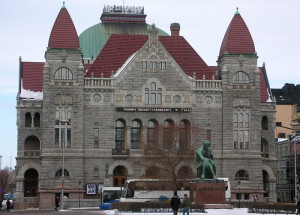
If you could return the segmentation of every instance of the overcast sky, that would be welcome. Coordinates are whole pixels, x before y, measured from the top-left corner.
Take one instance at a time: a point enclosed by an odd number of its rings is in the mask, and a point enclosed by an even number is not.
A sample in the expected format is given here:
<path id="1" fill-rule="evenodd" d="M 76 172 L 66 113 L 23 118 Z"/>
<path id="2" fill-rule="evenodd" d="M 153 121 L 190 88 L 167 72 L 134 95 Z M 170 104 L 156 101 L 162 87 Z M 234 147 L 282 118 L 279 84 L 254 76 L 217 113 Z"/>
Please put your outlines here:
<path id="1" fill-rule="evenodd" d="M 237 7 L 248 27 L 252 36 L 258 56 L 258 67 L 265 62 L 271 88 L 281 88 L 286 83 L 299 83 L 300 75 L 299 62 L 300 36 L 300 0 L 175 0 L 68 0 L 65 4 L 72 18 L 79 36 L 86 29 L 100 22 L 100 17 L 104 5 L 123 5 L 136 6 L 143 6 L 147 15 L 146 22 L 154 25 L 170 34 L 169 25 L 174 22 L 180 23 L 181 27 L 180 35 L 188 41 L 208 65 L 215 66 L 223 38 L 228 26 L 234 15 Z M 2 163 L 2 168 L 9 165 L 15 166 L 15 158 L 17 153 L 16 96 L 18 87 L 19 55 L 23 61 L 30 61 L 45 62 L 44 56 L 52 27 L 63 3 L 63 0 L 0 0 L 0 24 L 1 28 L 0 39 L 0 111 L 1 117 L 0 142 L 0 156 L 3 156 Z"/>

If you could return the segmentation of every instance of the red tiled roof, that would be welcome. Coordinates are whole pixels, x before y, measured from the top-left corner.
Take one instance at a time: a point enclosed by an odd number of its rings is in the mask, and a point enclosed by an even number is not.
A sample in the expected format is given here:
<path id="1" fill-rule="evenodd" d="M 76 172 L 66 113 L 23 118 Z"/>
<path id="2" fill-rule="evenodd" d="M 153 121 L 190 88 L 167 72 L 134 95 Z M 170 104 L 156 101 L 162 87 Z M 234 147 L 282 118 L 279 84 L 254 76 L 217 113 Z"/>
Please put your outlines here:
<path id="1" fill-rule="evenodd" d="M 220 57 L 226 52 L 231 53 L 252 54 L 255 52 L 255 48 L 253 40 L 247 26 L 244 21 L 240 14 L 237 12 L 234 16 L 226 32 L 221 46 L 219 55 Z"/>
<path id="2" fill-rule="evenodd" d="M 93 72 L 94 77 L 100 77 L 102 72 L 104 77 L 110 77 L 112 69 L 114 73 L 121 67 L 130 56 L 141 48 L 145 43 L 148 39 L 148 35 L 131 35 L 113 34 L 109 39 L 93 64 L 86 75 L 86 76 L 90 77 Z"/>
<path id="3" fill-rule="evenodd" d="M 100 77 L 102 72 L 104 77 L 110 77 L 112 69 L 115 72 L 120 68 L 130 56 L 141 48 L 145 43 L 148 39 L 148 35 L 111 35 L 108 41 L 100 53 L 92 66 L 89 70 L 86 76 L 90 77 L 93 72 L 94 77 Z M 190 45 L 183 37 L 159 36 L 159 40 L 166 49 L 171 55 L 186 74 L 192 77 L 195 71 L 197 77 L 202 79 L 204 74 L 206 79 L 210 80 L 214 74 L 202 59 Z M 215 79 L 219 79 L 216 76 Z"/>
<path id="4" fill-rule="evenodd" d="M 175 60 L 182 69 L 188 76 L 193 77 L 193 73 L 195 72 L 196 74 L 196 78 L 199 79 L 203 79 L 203 75 L 205 75 L 205 79 L 210 80 L 211 80 L 213 75 L 215 75 L 203 60 L 187 41 L 186 41 L 184 37 L 180 36 L 161 36 L 160 35 L 159 40 Z M 216 76 L 215 79 L 219 79 Z"/>
<path id="5" fill-rule="evenodd" d="M 49 48 L 68 49 L 79 49 L 80 45 L 79 44 L 79 39 L 73 22 L 66 8 L 62 7 L 60 11 L 53 26 L 50 36 L 48 46 Z"/>
<path id="6" fill-rule="evenodd" d="M 216 76 L 218 71 L 218 66 L 209 66 L 210 69 Z"/>
<path id="7" fill-rule="evenodd" d="M 22 62 L 22 72 L 23 88 L 27 90 L 30 90 L 36 92 L 42 92 L 43 86 L 43 73 L 44 63 L 42 62 Z"/>
<path id="8" fill-rule="evenodd" d="M 264 76 L 262 67 L 259 67 L 260 75 L 260 102 L 266 103 L 265 102 L 268 100 L 269 96 L 267 88 L 267 84 Z"/>

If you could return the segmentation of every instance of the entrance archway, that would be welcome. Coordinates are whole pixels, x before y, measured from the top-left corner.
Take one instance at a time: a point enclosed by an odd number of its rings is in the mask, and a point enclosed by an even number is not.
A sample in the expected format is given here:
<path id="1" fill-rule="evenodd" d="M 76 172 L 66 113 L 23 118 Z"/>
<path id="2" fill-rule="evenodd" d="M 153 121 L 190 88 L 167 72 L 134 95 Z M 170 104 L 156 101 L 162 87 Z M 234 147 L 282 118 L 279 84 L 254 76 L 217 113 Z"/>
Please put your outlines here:
<path id="1" fill-rule="evenodd" d="M 25 172 L 24 177 L 24 197 L 35 197 L 37 196 L 38 184 L 38 172 L 34 169 L 29 169 Z"/>
<path id="2" fill-rule="evenodd" d="M 263 188 L 265 192 L 264 195 L 265 198 L 268 198 L 269 196 L 270 189 L 269 188 L 269 176 L 267 172 L 268 171 L 263 170 Z"/>
<path id="3" fill-rule="evenodd" d="M 127 171 L 125 167 L 121 166 L 117 166 L 113 171 L 113 186 L 117 187 L 121 187 L 123 184 L 124 186 L 124 184 L 127 179 Z"/>

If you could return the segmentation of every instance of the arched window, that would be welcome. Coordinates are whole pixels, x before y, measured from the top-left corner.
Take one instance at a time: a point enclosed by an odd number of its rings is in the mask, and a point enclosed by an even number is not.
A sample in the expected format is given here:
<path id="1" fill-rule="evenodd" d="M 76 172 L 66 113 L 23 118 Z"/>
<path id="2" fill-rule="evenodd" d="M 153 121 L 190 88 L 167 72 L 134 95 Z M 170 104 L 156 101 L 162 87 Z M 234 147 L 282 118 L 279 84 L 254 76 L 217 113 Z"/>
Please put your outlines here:
<path id="1" fill-rule="evenodd" d="M 98 168 L 94 168 L 94 178 L 95 180 L 99 178 L 99 169 Z"/>
<path id="2" fill-rule="evenodd" d="M 174 124 L 171 120 L 167 120 L 164 122 L 164 126 L 163 143 L 163 148 L 166 149 L 171 149 L 173 148 L 174 136 Z"/>
<path id="3" fill-rule="evenodd" d="M 55 177 L 59 178 L 57 177 L 62 177 L 62 173 L 63 173 L 62 169 L 60 169 L 56 171 L 55 176 Z M 64 176 L 65 178 L 69 178 L 70 176 L 69 171 L 65 169 L 64 170 Z"/>
<path id="4" fill-rule="evenodd" d="M 70 69 L 63 67 L 59 68 L 55 73 L 55 79 L 58 80 L 71 80 L 73 79 L 73 75 Z"/>
<path id="5" fill-rule="evenodd" d="M 239 83 L 243 84 L 245 83 L 249 83 L 249 76 L 247 75 L 248 74 L 242 71 L 238 71 L 240 72 L 236 72 L 233 76 L 233 83 Z"/>
<path id="6" fill-rule="evenodd" d="M 240 170 L 236 173 L 235 178 L 235 180 L 239 180 L 237 179 L 242 180 L 249 180 L 249 175 L 247 171 L 245 170 Z"/>
<path id="7" fill-rule="evenodd" d="M 24 156 L 29 156 L 33 157 L 40 156 L 40 140 L 35 136 L 29 136 L 31 137 L 26 138 L 24 145 Z"/>
<path id="8" fill-rule="evenodd" d="M 263 116 L 262 119 L 261 123 L 262 129 L 263 130 L 268 130 L 268 117 L 267 116 Z"/>
<path id="9" fill-rule="evenodd" d="M 157 147 L 158 135 L 159 137 L 158 125 L 156 121 L 152 120 L 151 119 L 148 123 L 147 140 L 147 148 L 154 149 Z"/>
<path id="10" fill-rule="evenodd" d="M 152 82 L 150 86 L 150 91 L 149 93 L 149 88 L 146 88 L 145 91 L 145 104 L 149 105 L 161 105 L 162 103 L 162 90 L 161 88 L 157 88 L 157 84 L 154 82 Z"/>
<path id="11" fill-rule="evenodd" d="M 179 148 L 182 150 L 186 150 L 190 148 L 190 134 L 191 136 L 190 131 L 191 133 L 190 126 L 190 122 L 186 120 L 182 120 L 180 123 L 180 131 Z"/>
<path id="12" fill-rule="evenodd" d="M 132 120 L 131 135 L 131 148 L 134 149 L 138 149 L 140 148 L 141 138 L 141 124 L 138 120 L 134 120 L 133 122 Z"/>
<path id="13" fill-rule="evenodd" d="M 31 113 L 27 112 L 25 115 L 25 127 L 31 127 L 32 122 L 32 118 Z"/>
<path id="14" fill-rule="evenodd" d="M 115 149 L 124 149 L 125 147 L 125 125 L 124 121 L 119 119 L 119 120 L 116 121 L 115 134 Z"/>
<path id="15" fill-rule="evenodd" d="M 40 113 L 36 112 L 34 116 L 34 127 L 40 127 Z"/>

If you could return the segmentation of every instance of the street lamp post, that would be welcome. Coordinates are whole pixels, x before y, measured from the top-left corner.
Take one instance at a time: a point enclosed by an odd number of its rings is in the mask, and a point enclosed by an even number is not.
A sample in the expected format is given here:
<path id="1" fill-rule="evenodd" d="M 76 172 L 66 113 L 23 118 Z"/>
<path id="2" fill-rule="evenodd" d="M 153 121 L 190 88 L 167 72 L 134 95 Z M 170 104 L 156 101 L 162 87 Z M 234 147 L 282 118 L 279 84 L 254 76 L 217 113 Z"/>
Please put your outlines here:
<path id="1" fill-rule="evenodd" d="M 238 179 L 239 189 L 239 203 L 238 207 L 240 208 L 240 202 L 241 198 L 240 187 L 241 181 L 242 180 Z"/>
<path id="2" fill-rule="evenodd" d="M 80 207 L 80 193 L 81 185 L 81 181 L 80 179 L 78 183 L 79 185 L 78 184 L 79 192 L 79 209 Z"/>
<path id="3" fill-rule="evenodd" d="M 61 207 L 62 211 L 64 208 L 64 177 L 65 173 L 64 162 L 64 152 L 65 144 L 67 140 L 67 122 L 68 124 L 69 120 L 60 120 L 61 123 L 65 123 L 65 129 L 63 142 L 62 147 L 62 157 L 63 155 L 62 160 L 62 186 Z"/>

